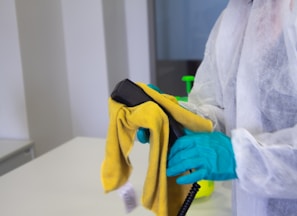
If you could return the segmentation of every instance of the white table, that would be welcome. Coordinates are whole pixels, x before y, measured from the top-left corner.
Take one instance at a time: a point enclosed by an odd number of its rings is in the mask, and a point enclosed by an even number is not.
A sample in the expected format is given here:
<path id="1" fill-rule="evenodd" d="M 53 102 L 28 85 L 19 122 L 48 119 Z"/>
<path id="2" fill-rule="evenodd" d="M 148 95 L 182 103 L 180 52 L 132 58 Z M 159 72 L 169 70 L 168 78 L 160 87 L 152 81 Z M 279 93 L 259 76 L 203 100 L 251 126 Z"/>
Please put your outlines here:
<path id="1" fill-rule="evenodd" d="M 0 140 L 0 176 L 16 168 L 33 159 L 34 155 L 33 142 L 29 140 Z"/>
<path id="2" fill-rule="evenodd" d="M 117 192 L 113 192 L 108 194 L 104 194 L 100 180 L 100 168 L 104 155 L 105 139 L 78 137 L 64 144 L 59 147 L 11 172 L 0 177 L 0 212 L 1 216 L 88 216 L 111 215 L 119 216 L 126 215 L 123 204 Z M 207 216 L 231 216 L 230 184 L 226 182 L 223 183 L 216 183 L 216 188 L 211 198 L 202 200 L 195 200 L 190 209 L 188 215 Z M 147 165 L 147 155 L 149 146 L 136 143 L 130 158 L 134 167 L 133 173 L 131 177 L 131 182 L 135 188 L 140 201 L 140 198 Z M 141 205 L 128 215 L 135 216 L 146 216 L 153 215 L 153 213 L 145 209 Z"/>

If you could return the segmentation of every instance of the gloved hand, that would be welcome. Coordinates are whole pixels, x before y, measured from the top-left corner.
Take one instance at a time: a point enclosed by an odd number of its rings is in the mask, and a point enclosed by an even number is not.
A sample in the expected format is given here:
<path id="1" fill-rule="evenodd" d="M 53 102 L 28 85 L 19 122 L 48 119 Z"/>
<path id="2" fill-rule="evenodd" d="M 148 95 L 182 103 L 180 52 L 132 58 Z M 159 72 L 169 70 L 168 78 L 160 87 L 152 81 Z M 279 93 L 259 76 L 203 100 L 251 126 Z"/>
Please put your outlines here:
<path id="1" fill-rule="evenodd" d="M 150 135 L 149 129 L 145 128 L 139 128 L 136 135 L 138 140 L 143 144 L 149 143 L 149 139 Z M 162 93 L 162 91 L 156 86 L 152 84 L 148 84 L 149 87 L 160 93 Z"/>
<path id="2" fill-rule="evenodd" d="M 170 150 L 168 158 L 167 176 L 176 176 L 192 169 L 192 173 L 187 174 L 177 178 L 177 184 L 190 184 L 202 180 L 228 180 L 237 178 L 235 170 L 236 164 L 233 150 L 230 138 L 220 132 L 213 132 L 209 133 L 205 132 L 206 133 L 194 133 L 186 135 L 177 139 Z"/>
<path id="3" fill-rule="evenodd" d="M 143 127 L 139 128 L 136 135 L 137 135 L 137 139 L 143 144 L 149 143 L 149 139 L 150 135 L 149 129 L 145 128 L 141 128 Z"/>

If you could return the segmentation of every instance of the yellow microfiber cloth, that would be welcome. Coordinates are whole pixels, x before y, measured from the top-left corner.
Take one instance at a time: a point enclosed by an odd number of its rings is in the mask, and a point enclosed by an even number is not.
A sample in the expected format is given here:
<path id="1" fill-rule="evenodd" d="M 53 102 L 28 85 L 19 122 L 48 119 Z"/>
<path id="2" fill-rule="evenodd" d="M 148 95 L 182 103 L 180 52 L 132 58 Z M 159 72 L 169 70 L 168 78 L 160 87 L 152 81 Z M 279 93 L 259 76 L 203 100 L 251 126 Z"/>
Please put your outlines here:
<path id="1" fill-rule="evenodd" d="M 132 166 L 129 160 L 129 154 L 133 146 L 136 133 L 139 127 L 148 128 L 150 131 L 150 142 L 149 163 L 142 193 L 142 202 L 143 206 L 154 212 L 157 216 L 173 216 L 177 214 L 191 186 L 192 185 L 177 185 L 174 178 L 168 178 L 166 175 L 166 168 L 169 134 L 169 123 L 167 115 L 164 112 L 157 104 L 151 101 L 143 103 L 134 107 L 128 107 L 109 98 L 109 110 L 110 120 L 106 144 L 105 158 L 102 164 L 101 171 L 101 179 L 105 192 L 109 192 L 119 188 L 127 182 L 132 170 Z M 190 112 L 179 105 L 174 97 L 166 94 L 161 94 L 142 83 L 137 83 L 151 98 L 167 110 L 172 116 L 176 120 L 185 127 L 193 131 L 212 131 L 212 122 L 208 120 Z"/>

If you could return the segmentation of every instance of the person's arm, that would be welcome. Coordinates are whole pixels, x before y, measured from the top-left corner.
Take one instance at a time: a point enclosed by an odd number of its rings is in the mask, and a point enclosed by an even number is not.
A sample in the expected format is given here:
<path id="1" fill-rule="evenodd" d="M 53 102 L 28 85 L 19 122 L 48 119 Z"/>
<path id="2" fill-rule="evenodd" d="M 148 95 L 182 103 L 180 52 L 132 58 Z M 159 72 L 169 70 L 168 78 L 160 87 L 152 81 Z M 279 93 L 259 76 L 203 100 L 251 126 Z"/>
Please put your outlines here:
<path id="1" fill-rule="evenodd" d="M 254 136 L 244 129 L 237 129 L 232 131 L 232 142 L 237 166 L 236 171 L 239 181 L 240 186 L 245 190 L 254 194 L 258 194 L 260 196 L 279 198 L 297 198 L 297 126 L 291 128 L 285 129 L 272 133 L 266 133 Z"/>
<path id="2" fill-rule="evenodd" d="M 220 79 L 219 75 L 218 60 L 215 52 L 216 48 L 216 39 L 220 28 L 221 16 L 217 21 L 214 27 L 211 32 L 208 40 L 206 45 L 206 49 L 203 60 L 196 73 L 194 82 L 190 93 L 188 96 L 188 102 L 180 102 L 181 106 L 182 106 L 191 111 L 208 119 L 212 120 L 214 127 L 215 131 L 224 131 L 223 104 L 223 99 Z"/>

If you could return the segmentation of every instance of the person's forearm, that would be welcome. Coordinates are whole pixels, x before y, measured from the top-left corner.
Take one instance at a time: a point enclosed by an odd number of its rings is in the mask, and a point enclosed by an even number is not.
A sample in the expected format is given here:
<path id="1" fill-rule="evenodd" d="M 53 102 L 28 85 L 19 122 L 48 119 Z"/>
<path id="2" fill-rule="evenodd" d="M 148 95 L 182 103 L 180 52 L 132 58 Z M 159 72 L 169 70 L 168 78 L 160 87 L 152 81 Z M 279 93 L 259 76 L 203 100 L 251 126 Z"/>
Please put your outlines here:
<path id="1" fill-rule="evenodd" d="M 297 198 L 297 178 L 297 156 L 296 139 L 287 134 L 292 134 L 292 130 L 297 130 L 297 128 L 290 128 L 289 131 L 284 130 L 280 132 L 275 132 L 278 134 L 264 134 L 253 137 L 246 129 L 237 129 L 232 131 L 232 142 L 237 166 L 236 171 L 241 187 L 249 192 L 263 196 L 277 198 Z M 285 137 L 282 141 L 280 137 Z M 293 133 L 296 134 L 297 131 Z"/>

